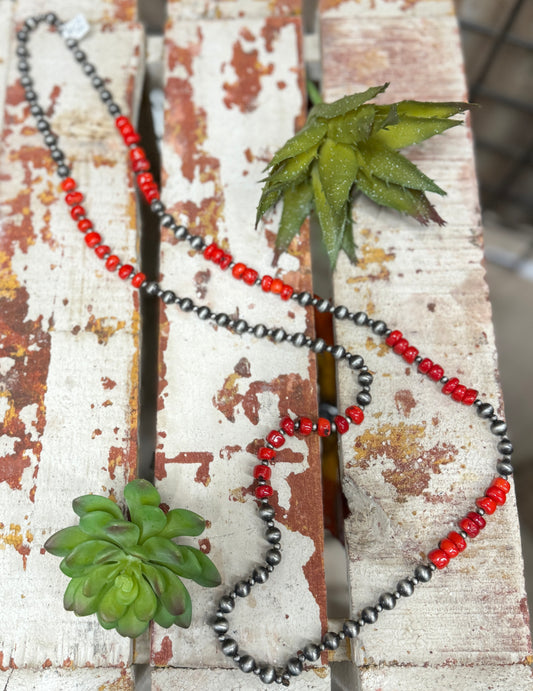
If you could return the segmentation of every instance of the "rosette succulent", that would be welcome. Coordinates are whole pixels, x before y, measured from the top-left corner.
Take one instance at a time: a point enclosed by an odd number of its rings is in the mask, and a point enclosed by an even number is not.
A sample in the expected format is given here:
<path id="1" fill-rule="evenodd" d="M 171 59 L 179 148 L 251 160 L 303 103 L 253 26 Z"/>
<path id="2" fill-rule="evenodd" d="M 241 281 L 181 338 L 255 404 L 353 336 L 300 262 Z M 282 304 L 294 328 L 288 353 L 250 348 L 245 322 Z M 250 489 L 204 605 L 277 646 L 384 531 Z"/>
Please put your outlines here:
<path id="1" fill-rule="evenodd" d="M 356 190 L 377 203 L 410 215 L 423 224 L 433 221 L 442 226 L 444 222 L 425 195 L 426 191 L 444 195 L 444 191 L 397 150 L 418 143 L 462 123 L 448 118 L 469 109 L 470 104 L 451 102 L 420 102 L 407 100 L 387 105 L 378 105 L 366 103 L 387 89 L 387 84 L 348 96 L 329 104 L 319 103 L 311 109 L 305 126 L 277 152 L 267 167 L 269 174 L 265 179 L 257 212 L 256 225 L 268 209 L 283 198 L 283 209 L 276 241 L 276 252 L 285 251 L 305 219 L 312 211 L 316 212 L 331 265 L 335 266 L 339 250 L 344 250 L 351 260 L 355 261 L 355 247 L 352 232 L 351 196 Z"/>
<path id="2" fill-rule="evenodd" d="M 45 544 L 46 551 L 63 558 L 59 568 L 71 578 L 64 595 L 64 607 L 82 617 L 96 613 L 100 624 L 106 629 L 116 629 L 121 636 L 136 637 L 145 631 L 152 620 L 167 628 L 174 624 L 184 628 L 190 625 L 192 610 L 191 598 L 181 578 L 191 579 L 202 586 L 212 587 L 221 583 L 220 575 L 211 560 L 200 550 L 189 546 L 176 544 L 172 539 L 182 536 L 196 536 L 202 533 L 206 523 L 197 513 L 183 509 L 174 509 L 165 513 L 160 507 L 160 494 L 150 482 L 138 478 L 125 486 L 124 494 L 129 514 L 128 521 L 118 506 L 111 499 L 95 495 L 84 495 L 73 500 L 73 509 L 80 518 L 79 525 L 63 529 L 51 536 Z"/>

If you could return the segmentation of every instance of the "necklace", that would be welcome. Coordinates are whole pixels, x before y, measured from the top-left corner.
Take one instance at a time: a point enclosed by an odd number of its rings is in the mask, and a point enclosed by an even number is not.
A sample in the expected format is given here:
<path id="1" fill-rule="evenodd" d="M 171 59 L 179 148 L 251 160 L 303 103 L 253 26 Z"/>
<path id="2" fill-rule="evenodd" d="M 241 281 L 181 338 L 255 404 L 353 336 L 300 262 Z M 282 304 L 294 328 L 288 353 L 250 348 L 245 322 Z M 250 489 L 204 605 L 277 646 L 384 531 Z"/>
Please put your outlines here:
<path id="1" fill-rule="evenodd" d="M 457 530 L 450 531 L 407 576 L 345 623 L 339 632 L 326 632 L 319 641 L 310 643 L 294 653 L 280 669 L 256 660 L 241 650 L 236 641 L 228 635 L 229 627 L 228 617 L 239 599 L 247 597 L 255 586 L 265 582 L 281 560 L 281 532 L 274 523 L 275 511 L 268 499 L 275 493 L 270 481 L 277 452 L 290 436 L 345 434 L 352 425 L 360 425 L 364 419 L 364 410 L 371 402 L 372 376 L 360 355 L 350 353 L 340 344 L 327 345 L 322 338 L 309 338 L 303 333 L 288 333 L 282 328 L 268 328 L 262 324 L 250 325 L 245 319 L 231 319 L 228 314 L 212 312 L 207 306 L 198 306 L 189 297 L 180 297 L 172 290 L 164 289 L 130 264 L 124 264 L 105 242 L 86 214 L 81 193 L 40 105 L 31 79 L 27 44 L 31 32 L 44 22 L 57 29 L 63 26 L 54 13 L 29 18 L 18 33 L 18 64 L 27 102 L 54 160 L 71 217 L 83 235 L 85 243 L 105 265 L 106 269 L 124 281 L 169 305 L 176 305 L 184 312 L 192 312 L 201 320 L 212 322 L 238 335 L 266 338 L 275 343 L 287 342 L 298 348 L 306 347 L 315 353 L 328 352 L 337 362 L 344 362 L 356 373 L 360 389 L 356 395 L 356 402 L 333 420 L 283 417 L 278 428 L 271 431 L 258 453 L 258 461 L 253 470 L 260 519 L 264 522 L 267 547 L 264 560 L 219 598 L 212 627 L 219 639 L 222 652 L 234 661 L 243 672 L 256 674 L 263 682 L 289 685 L 291 677 L 298 676 L 306 663 L 318 660 L 324 650 L 335 650 L 343 639 L 356 637 L 364 626 L 374 623 L 383 611 L 393 609 L 400 598 L 412 595 L 416 587 L 431 579 L 433 572 L 444 567 L 467 547 L 467 540 L 476 537 L 486 524 L 485 517 L 505 503 L 510 487 L 508 480 L 513 471 L 510 461 L 513 446 L 506 435 L 506 423 L 496 415 L 492 405 L 478 398 L 478 392 L 460 383 L 457 377 L 447 377 L 442 367 L 420 353 L 397 329 L 391 330 L 384 321 L 373 319 L 361 311 L 356 312 L 306 292 L 298 293 L 281 279 L 260 275 L 255 269 L 235 260 L 214 243 L 207 245 L 201 236 L 192 234 L 166 211 L 150 169 L 150 165 L 140 144 L 140 137 L 113 99 L 103 80 L 74 39 L 66 38 L 66 44 L 108 109 L 127 147 L 140 192 L 162 225 L 170 229 L 178 240 L 187 241 L 191 248 L 249 287 L 272 293 L 285 301 L 291 300 L 303 307 L 311 306 L 320 312 L 330 312 L 335 319 L 352 321 L 357 326 L 368 328 L 374 336 L 379 337 L 404 362 L 415 366 L 455 401 L 475 410 L 497 438 L 497 449 L 501 456 L 496 465 L 497 474 L 483 496 L 477 498 L 471 511 L 457 521 Z"/>

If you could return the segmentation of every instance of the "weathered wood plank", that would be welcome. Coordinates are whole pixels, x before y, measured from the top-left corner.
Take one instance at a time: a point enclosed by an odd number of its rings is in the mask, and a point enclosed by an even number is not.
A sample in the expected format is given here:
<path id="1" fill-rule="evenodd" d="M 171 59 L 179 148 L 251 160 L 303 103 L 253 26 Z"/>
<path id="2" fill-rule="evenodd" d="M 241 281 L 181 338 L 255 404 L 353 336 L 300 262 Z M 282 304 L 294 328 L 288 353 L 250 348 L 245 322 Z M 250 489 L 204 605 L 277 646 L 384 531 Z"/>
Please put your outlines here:
<path id="1" fill-rule="evenodd" d="M 175 691 L 191 691 L 197 689 L 204 691 L 231 691 L 264 691 L 265 685 L 252 675 L 244 675 L 240 670 L 220 669 L 175 669 L 167 668 L 152 670 L 152 691 L 167 691 L 171 689 Z M 326 668 L 317 668 L 308 672 L 302 677 L 291 681 L 290 688 L 294 691 L 323 691 L 330 688 L 329 675 Z"/>
<path id="2" fill-rule="evenodd" d="M 360 437 L 343 439 L 344 489 L 352 513 L 346 525 L 353 615 L 395 586 L 473 504 L 494 475 L 497 456 L 495 439 L 474 412 L 444 398 L 437 387 L 370 337 L 370 332 L 345 324 L 337 325 L 338 338 L 351 348 L 365 350 L 370 369 L 376 371 L 372 404 Z M 409 156 L 449 194 L 435 201 L 447 227 L 421 229 L 416 223 L 364 201 L 356 203 L 356 239 L 360 261 L 354 268 L 341 258 L 333 281 L 336 302 L 385 320 L 391 328 L 399 328 L 420 351 L 441 364 L 450 377 L 456 374 L 504 412 L 496 372 L 496 353 L 482 259 L 482 238 L 469 127 L 461 127 L 410 151 Z M 393 611 L 381 615 L 376 625 L 364 630 L 353 649 L 353 658 L 361 667 L 361 688 L 437 688 L 448 679 L 452 688 L 471 687 L 459 682 L 465 665 L 472 665 L 484 689 L 495 675 L 515 674 L 520 688 L 530 688 L 530 679 L 523 666 L 531 652 L 515 503 L 512 497 L 467 551 Z M 324 1 L 321 26 L 325 100 L 391 80 L 382 102 L 413 98 L 423 100 L 465 100 L 465 85 L 452 3 L 419 2 L 412 10 L 404 11 L 410 3 L 334 4 Z M 340 407 L 348 402 L 353 382 L 339 375 Z"/>
<path id="3" fill-rule="evenodd" d="M 134 681 L 128 669 L 107 668 L 83 669 L 48 668 L 44 670 L 14 669 L 0 673 L 0 681 L 3 685 L 3 691 L 61 691 L 119 691 L 132 691 L 135 687 Z"/>
<path id="4" fill-rule="evenodd" d="M 58 559 L 44 552 L 43 545 L 50 533 L 75 522 L 70 504 L 74 497 L 91 491 L 119 497 L 125 482 L 135 474 L 138 364 L 138 304 L 132 292 L 107 273 L 84 244 L 59 195 L 54 167 L 30 116 L 18 83 L 14 61 L 10 55 L 0 171 L 2 228 L 0 233 L 2 277 L 0 301 L 3 387 L 0 396 L 3 423 L 0 459 L 0 507 L 3 599 L 0 654 L 2 670 L 25 667 L 45 670 L 42 684 L 59 677 L 49 668 L 127 665 L 131 658 L 131 643 L 114 632 L 103 632 L 94 617 L 78 619 L 62 609 L 62 595 L 68 580 L 60 572 Z M 86 207 L 94 223 L 124 257 L 136 258 L 136 214 L 125 152 L 103 107 L 57 36 L 42 27 L 29 43 L 36 89 L 46 108 L 51 101 L 49 116 L 86 198 Z M 127 112 L 137 107 L 138 81 L 142 74 L 142 30 L 135 24 L 98 25 L 83 42 L 102 74 L 109 77 L 111 90 Z M 40 3 L 20 2 L 15 9 L 17 20 L 39 10 Z M 129 672 L 102 674 L 106 680 L 132 685 Z M 16 672 L 9 683 L 24 689 L 33 675 Z M 94 688 L 95 678 L 87 673 L 87 685 L 82 680 L 69 688 Z M 110 17 L 111 6 L 106 5 L 104 16 Z"/>
<path id="5" fill-rule="evenodd" d="M 223 667 L 234 664 L 223 657 L 208 623 L 216 600 L 263 558 L 265 547 L 252 495 L 253 451 L 284 413 L 295 415 L 316 412 L 315 361 L 287 344 L 275 345 L 247 335 L 238 337 L 170 306 L 163 311 L 162 376 L 159 419 L 160 440 L 156 455 L 156 478 L 164 501 L 170 505 L 185 505 L 208 518 L 209 527 L 201 543 L 221 570 L 224 586 L 212 592 L 191 587 L 195 608 L 190 631 L 154 629 L 152 664 L 185 667 Z M 268 221 L 264 233 L 253 230 L 263 168 L 276 148 L 301 124 L 303 110 L 300 29 L 298 20 L 266 17 L 216 21 L 182 21 L 179 6 L 172 5 L 166 36 L 166 130 L 163 151 L 165 201 L 190 228 L 215 242 L 261 273 L 281 275 L 301 289 L 310 289 L 310 268 L 307 236 L 295 243 L 293 256 L 282 257 L 276 270 L 272 265 L 273 230 L 277 217 Z M 313 439 L 289 443 L 279 454 L 274 472 L 275 502 L 281 508 L 284 558 L 269 583 L 240 603 L 230 621 L 243 650 L 281 664 L 309 638 L 319 638 L 321 625 L 326 624 L 322 558 L 323 538 L 318 443 Z M 164 285 L 220 311 L 239 316 L 254 324 L 283 325 L 293 332 L 314 328 L 309 316 L 231 278 L 198 257 L 186 258 L 187 248 L 178 247 L 168 233 L 163 236 L 162 269 Z M 193 682 L 188 686 L 181 668 L 171 678 L 183 688 L 198 688 Z M 241 684 L 254 683 L 245 677 Z"/>

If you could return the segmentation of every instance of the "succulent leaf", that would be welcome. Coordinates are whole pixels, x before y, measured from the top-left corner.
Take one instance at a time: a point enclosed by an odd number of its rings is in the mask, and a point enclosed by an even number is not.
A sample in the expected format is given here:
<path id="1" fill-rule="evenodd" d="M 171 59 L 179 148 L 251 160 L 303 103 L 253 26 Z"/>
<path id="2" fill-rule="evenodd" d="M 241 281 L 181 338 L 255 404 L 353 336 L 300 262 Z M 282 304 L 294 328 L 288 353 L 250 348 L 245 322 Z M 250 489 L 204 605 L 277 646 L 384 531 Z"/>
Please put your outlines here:
<path id="1" fill-rule="evenodd" d="M 372 132 L 376 116 L 376 107 L 372 105 L 368 104 L 362 106 L 358 109 L 343 116 L 339 116 L 333 119 L 328 122 L 328 137 L 339 143 L 352 145 L 361 142 L 366 141 Z"/>
<path id="2" fill-rule="evenodd" d="M 358 157 L 350 146 L 338 143 L 328 138 L 321 148 L 318 163 L 319 176 L 325 194 L 329 203 L 335 211 L 339 211 L 345 204 L 356 177 L 359 166 Z"/>
<path id="3" fill-rule="evenodd" d="M 145 631 L 152 619 L 165 627 L 173 625 L 189 627 L 192 614 L 192 601 L 181 577 L 191 578 L 201 585 L 211 587 L 220 583 L 220 575 L 211 560 L 197 548 L 176 545 L 171 538 L 183 535 L 197 536 L 204 531 L 205 520 L 196 513 L 183 509 L 173 509 L 166 514 L 159 508 L 160 496 L 154 486 L 144 480 L 136 480 L 126 486 L 124 493 L 132 521 L 125 519 L 116 504 L 103 497 L 86 495 L 75 500 L 72 505 L 80 517 L 79 525 L 61 530 L 47 540 L 45 548 L 53 554 L 63 557 L 60 568 L 71 579 L 64 593 L 64 607 L 80 616 L 95 614 L 104 629 L 115 629 L 122 636 L 135 637 Z"/>
<path id="4" fill-rule="evenodd" d="M 281 220 L 276 240 L 276 247 L 278 251 L 285 251 L 288 247 L 293 238 L 297 235 L 304 221 L 311 212 L 313 208 L 313 188 L 307 180 L 302 183 L 289 187 L 285 193 Z"/>
<path id="5" fill-rule="evenodd" d="M 400 116 L 406 115 L 415 117 L 428 118 L 448 118 L 454 115 L 464 112 L 472 107 L 470 103 L 456 102 L 422 102 L 411 100 L 404 100 L 396 104 L 397 110 Z"/>
<path id="6" fill-rule="evenodd" d="M 312 122 L 318 119 L 322 119 L 329 120 L 336 117 L 345 115 L 351 111 L 355 110 L 368 101 L 374 98 L 385 91 L 389 84 L 388 83 L 375 87 L 371 87 L 363 92 L 344 97 L 332 103 L 328 104 L 323 103 L 313 106 L 308 117 L 308 122 Z"/>
<path id="7" fill-rule="evenodd" d="M 284 146 L 280 148 L 269 163 L 268 168 L 273 168 L 283 161 L 297 156 L 318 145 L 325 135 L 327 131 L 327 124 L 320 122 L 307 125 L 296 135 L 287 141 Z"/>
<path id="8" fill-rule="evenodd" d="M 421 142 L 435 135 L 440 134 L 448 129 L 461 124 L 461 121 L 435 118 L 425 118 L 406 116 L 397 124 L 391 125 L 385 129 L 381 129 L 375 133 L 375 139 L 394 149 L 404 148 Z"/>
<path id="9" fill-rule="evenodd" d="M 330 204 L 324 189 L 318 166 L 313 166 L 311 177 L 315 208 L 322 231 L 324 243 L 332 266 L 334 266 L 336 261 L 337 256 L 342 243 L 346 220 L 346 213 L 345 208 L 338 213 Z"/>

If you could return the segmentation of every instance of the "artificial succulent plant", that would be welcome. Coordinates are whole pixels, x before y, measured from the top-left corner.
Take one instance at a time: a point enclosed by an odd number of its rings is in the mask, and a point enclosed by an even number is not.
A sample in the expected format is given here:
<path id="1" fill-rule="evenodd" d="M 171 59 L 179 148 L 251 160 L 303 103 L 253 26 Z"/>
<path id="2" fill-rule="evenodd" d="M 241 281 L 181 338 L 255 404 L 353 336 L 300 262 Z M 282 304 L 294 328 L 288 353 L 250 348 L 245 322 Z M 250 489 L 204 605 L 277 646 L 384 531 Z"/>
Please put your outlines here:
<path id="1" fill-rule="evenodd" d="M 442 226 L 444 222 L 426 196 L 425 191 L 445 195 L 444 191 L 397 150 L 421 142 L 462 122 L 448 118 L 469 109 L 470 104 L 453 102 L 421 102 L 408 100 L 386 105 L 367 104 L 387 88 L 387 83 L 327 104 L 319 103 L 311 109 L 305 126 L 276 153 L 267 167 L 268 172 L 257 211 L 256 225 L 268 209 L 283 198 L 283 209 L 276 241 L 276 253 L 285 251 L 309 214 L 316 212 L 331 265 L 334 267 L 340 250 L 345 251 L 352 262 L 356 259 L 352 228 L 351 196 L 356 191 L 362 193 L 378 204 L 393 208 L 414 218 L 423 224 L 433 221 Z"/>
<path id="2" fill-rule="evenodd" d="M 145 631 L 152 620 L 166 628 L 174 624 L 187 628 L 191 622 L 192 605 L 190 596 L 181 578 L 191 579 L 202 586 L 213 587 L 220 583 L 220 575 L 211 560 L 200 550 L 189 546 L 176 544 L 172 539 L 183 536 L 196 536 L 202 533 L 206 524 L 199 514 L 183 509 L 173 509 L 165 513 L 159 506 L 161 502 L 160 495 L 150 482 L 138 478 L 125 486 L 124 495 L 129 514 L 129 521 L 125 518 L 119 506 L 109 498 L 96 495 L 84 495 L 73 500 L 73 509 L 80 518 L 78 526 L 64 528 L 50 537 L 45 544 L 46 551 L 63 558 L 59 568 L 71 578 L 64 595 L 64 607 L 80 616 L 84 616 L 96 613 L 99 623 L 106 629 L 116 629 L 121 636 L 136 637 Z"/>

